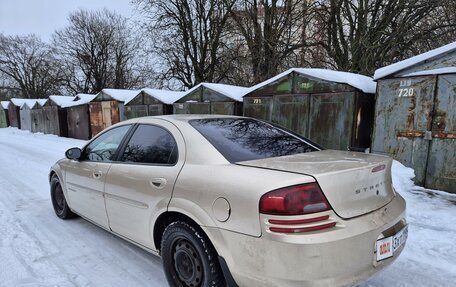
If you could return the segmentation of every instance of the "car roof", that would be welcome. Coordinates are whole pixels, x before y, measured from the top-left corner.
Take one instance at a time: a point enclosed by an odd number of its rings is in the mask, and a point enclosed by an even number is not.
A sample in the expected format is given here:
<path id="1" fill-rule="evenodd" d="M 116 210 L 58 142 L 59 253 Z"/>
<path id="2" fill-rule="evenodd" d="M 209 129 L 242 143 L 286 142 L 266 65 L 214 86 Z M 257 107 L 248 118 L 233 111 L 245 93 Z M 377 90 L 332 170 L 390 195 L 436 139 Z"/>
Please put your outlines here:
<path id="1" fill-rule="evenodd" d="M 196 114 L 180 114 L 178 115 L 170 115 L 152 116 L 139 118 L 138 123 L 140 123 L 144 121 L 147 121 L 147 119 L 162 119 L 170 121 L 176 121 L 187 122 L 191 120 L 200 119 L 207 119 L 228 118 L 246 118 L 244 117 L 228 115 L 218 115 Z"/>

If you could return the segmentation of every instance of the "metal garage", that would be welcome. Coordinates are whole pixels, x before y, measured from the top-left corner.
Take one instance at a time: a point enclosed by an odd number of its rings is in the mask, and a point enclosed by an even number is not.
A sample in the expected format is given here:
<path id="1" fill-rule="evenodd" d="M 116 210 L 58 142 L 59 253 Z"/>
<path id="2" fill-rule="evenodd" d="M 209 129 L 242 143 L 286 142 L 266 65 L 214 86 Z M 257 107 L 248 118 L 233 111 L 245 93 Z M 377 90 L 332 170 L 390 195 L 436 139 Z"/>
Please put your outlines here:
<path id="1" fill-rule="evenodd" d="M 127 119 L 145 116 L 150 116 L 172 114 L 173 112 L 173 103 L 174 103 L 185 95 L 185 92 L 179 92 L 166 90 L 143 88 L 139 94 L 127 102 L 124 103 L 125 107 L 125 116 Z"/>
<path id="2" fill-rule="evenodd" d="M 211 114 L 234 115 L 242 115 L 242 97 L 251 90 L 248 88 L 223 84 L 205 83 L 201 83 L 184 93 L 186 94 L 174 103 L 173 108 L 175 114 Z"/>
<path id="3" fill-rule="evenodd" d="M 67 96 L 51 95 L 48 100 L 43 106 L 42 110 L 44 115 L 42 118 L 43 122 L 41 124 L 44 128 L 44 133 L 48 134 L 52 134 L 60 136 L 67 137 L 68 135 L 67 114 L 67 110 L 62 108 L 62 104 L 63 105 L 70 103 L 74 100 L 74 97 Z"/>
<path id="4" fill-rule="evenodd" d="M 124 103 L 129 101 L 140 93 L 140 90 L 109 89 L 104 89 L 98 93 L 94 99 L 89 104 L 89 108 L 91 127 L 91 135 L 94 136 L 106 128 L 120 121 L 126 120 Z"/>
<path id="5" fill-rule="evenodd" d="M 244 96 L 244 116 L 254 117 L 279 124 L 318 143 L 327 148 L 345 150 L 364 150 L 370 147 L 370 139 L 373 123 L 375 85 L 372 78 L 356 74 L 323 69 L 315 69 L 293 68 L 252 87 L 250 92 Z"/>
<path id="6" fill-rule="evenodd" d="M 9 126 L 8 109 L 9 103 L 11 102 L 7 101 L 1 101 L 0 104 L 0 128 L 4 128 Z"/>
<path id="7" fill-rule="evenodd" d="M 377 100 L 375 112 L 376 119 L 373 135 L 372 151 L 390 155 L 404 164 L 415 169 L 416 183 L 426 187 L 456 192 L 456 42 L 450 44 L 377 70 L 374 77 L 377 82 Z"/>
<path id="8" fill-rule="evenodd" d="M 11 99 L 11 102 L 16 106 L 20 106 L 19 111 L 19 127 L 20 129 L 25 130 L 32 131 L 32 120 L 31 111 L 32 109 L 37 103 L 41 105 L 45 103 L 48 100 L 44 99 Z"/>
<path id="9" fill-rule="evenodd" d="M 87 140 L 91 138 L 90 122 L 89 103 L 92 100 L 96 97 L 96 95 L 84 94 L 77 94 L 74 101 L 62 105 L 62 109 L 66 109 L 67 113 L 68 137 L 84 140 Z"/>

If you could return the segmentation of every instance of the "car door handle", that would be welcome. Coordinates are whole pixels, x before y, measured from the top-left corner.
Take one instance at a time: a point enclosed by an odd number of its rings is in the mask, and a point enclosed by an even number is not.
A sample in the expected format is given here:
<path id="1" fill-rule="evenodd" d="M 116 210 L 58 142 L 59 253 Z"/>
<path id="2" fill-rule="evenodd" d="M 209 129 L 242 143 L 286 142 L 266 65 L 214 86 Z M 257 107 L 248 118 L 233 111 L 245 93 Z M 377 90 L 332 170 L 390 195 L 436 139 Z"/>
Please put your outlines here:
<path id="1" fill-rule="evenodd" d="M 97 171 L 93 172 L 93 177 L 96 179 L 100 179 L 102 175 L 102 172 L 100 171 Z"/>
<path id="2" fill-rule="evenodd" d="M 164 188 L 167 183 L 167 180 L 164 178 L 153 178 L 150 182 L 152 186 L 158 189 L 160 189 Z"/>

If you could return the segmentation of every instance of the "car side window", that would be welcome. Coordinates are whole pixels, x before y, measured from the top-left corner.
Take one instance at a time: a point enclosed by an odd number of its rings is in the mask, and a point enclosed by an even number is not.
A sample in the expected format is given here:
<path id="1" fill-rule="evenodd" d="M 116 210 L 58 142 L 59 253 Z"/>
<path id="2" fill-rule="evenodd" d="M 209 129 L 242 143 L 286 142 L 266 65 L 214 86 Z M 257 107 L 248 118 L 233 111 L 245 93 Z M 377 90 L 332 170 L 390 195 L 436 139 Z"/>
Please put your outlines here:
<path id="1" fill-rule="evenodd" d="M 93 141 L 85 148 L 84 153 L 83 160 L 96 161 L 101 161 L 99 162 L 107 161 L 111 161 L 117 150 L 122 140 L 132 125 L 125 125 L 110 130 L 104 133 L 97 138 Z"/>
<path id="2" fill-rule="evenodd" d="M 127 162 L 157 164 L 167 164 L 172 165 L 176 163 L 178 158 L 177 145 L 175 140 L 171 133 L 165 129 L 154 125 L 139 125 L 128 143 L 122 156 L 120 161 Z"/>

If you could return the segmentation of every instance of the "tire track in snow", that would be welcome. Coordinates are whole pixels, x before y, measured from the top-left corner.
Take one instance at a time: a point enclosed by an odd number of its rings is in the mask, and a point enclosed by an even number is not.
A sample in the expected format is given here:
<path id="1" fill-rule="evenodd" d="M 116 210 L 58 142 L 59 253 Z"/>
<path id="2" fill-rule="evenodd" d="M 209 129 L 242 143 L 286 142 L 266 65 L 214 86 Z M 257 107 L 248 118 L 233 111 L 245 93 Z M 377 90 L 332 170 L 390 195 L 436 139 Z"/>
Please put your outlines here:
<path id="1" fill-rule="evenodd" d="M 69 147 L 74 146 L 73 142 L 52 144 L 46 141 L 37 143 L 24 141 L 17 143 L 12 143 L 0 133 L 0 219 L 0 232 L 5 235 L 0 242 L 0 248 L 3 260 L 0 260 L 0 270 L 0 286 L 150 286 L 166 286 L 160 259 L 82 219 L 64 221 L 57 218 L 54 213 L 50 202 L 47 175 L 51 164 Z M 54 136 L 52 140 L 59 141 L 60 138 Z M 49 136 L 40 135 L 45 139 Z M 24 136 L 19 132 L 19 137 Z M 12 268 L 12 272 L 6 271 Z"/>

